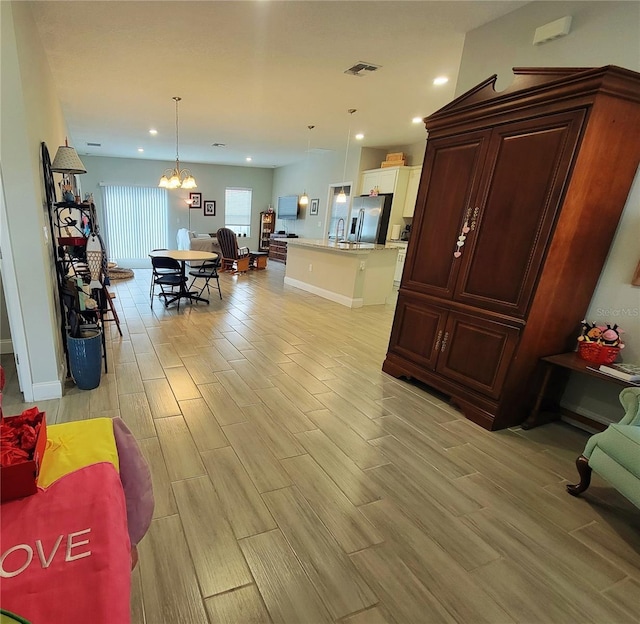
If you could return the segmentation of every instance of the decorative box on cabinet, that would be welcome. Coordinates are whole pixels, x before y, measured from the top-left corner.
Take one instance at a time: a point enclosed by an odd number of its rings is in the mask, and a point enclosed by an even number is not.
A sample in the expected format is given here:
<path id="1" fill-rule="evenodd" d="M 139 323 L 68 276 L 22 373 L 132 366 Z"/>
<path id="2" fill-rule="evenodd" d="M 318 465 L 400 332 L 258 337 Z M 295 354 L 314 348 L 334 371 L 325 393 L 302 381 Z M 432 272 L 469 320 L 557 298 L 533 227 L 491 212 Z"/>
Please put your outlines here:
<path id="1" fill-rule="evenodd" d="M 285 263 L 286 265 L 287 253 L 287 239 L 286 235 L 271 234 L 269 245 L 269 259 Z"/>
<path id="2" fill-rule="evenodd" d="M 415 378 L 449 395 L 468 418 L 491 430 L 521 424 L 533 406 L 539 379 L 538 361 L 547 354 L 568 351 L 575 342 L 578 321 L 585 315 L 640 161 L 640 74 L 611 66 L 593 69 L 548 68 L 515 70 L 516 86 L 496 94 L 494 76 L 426 119 L 429 135 L 401 288 L 384 370 L 394 376 Z"/>
<path id="3" fill-rule="evenodd" d="M 276 213 L 272 211 L 260 212 L 260 232 L 259 251 L 268 251 L 270 246 L 270 238 L 275 228 L 275 221 Z"/>

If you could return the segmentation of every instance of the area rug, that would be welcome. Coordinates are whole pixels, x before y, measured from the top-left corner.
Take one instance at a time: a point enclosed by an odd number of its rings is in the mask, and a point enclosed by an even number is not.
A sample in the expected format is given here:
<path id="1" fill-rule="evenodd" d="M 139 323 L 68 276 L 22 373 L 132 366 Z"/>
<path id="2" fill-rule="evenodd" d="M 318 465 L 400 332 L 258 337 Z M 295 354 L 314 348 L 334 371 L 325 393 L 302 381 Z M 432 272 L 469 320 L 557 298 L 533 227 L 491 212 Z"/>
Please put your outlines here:
<path id="1" fill-rule="evenodd" d="M 118 280 L 129 279 L 135 276 L 133 270 L 124 268 L 114 267 L 116 268 L 109 268 L 109 272 L 108 270 L 110 280 Z"/>

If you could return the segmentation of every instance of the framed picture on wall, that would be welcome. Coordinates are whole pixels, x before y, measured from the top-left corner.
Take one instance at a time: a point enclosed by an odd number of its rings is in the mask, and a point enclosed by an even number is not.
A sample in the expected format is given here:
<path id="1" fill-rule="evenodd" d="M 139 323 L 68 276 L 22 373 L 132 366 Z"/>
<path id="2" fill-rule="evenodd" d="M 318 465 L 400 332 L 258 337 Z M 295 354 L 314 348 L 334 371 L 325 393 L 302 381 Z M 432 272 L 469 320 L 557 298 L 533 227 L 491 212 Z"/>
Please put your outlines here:
<path id="1" fill-rule="evenodd" d="M 216 216 L 216 201 L 212 200 L 205 200 L 204 202 L 204 206 L 203 210 L 204 216 Z"/>
<path id="2" fill-rule="evenodd" d="M 189 198 L 191 201 L 190 208 L 195 209 L 200 209 L 202 206 L 202 197 L 201 193 L 197 192 L 190 192 L 189 194 Z"/>
<path id="3" fill-rule="evenodd" d="M 310 201 L 310 205 L 309 214 L 313 216 L 314 215 L 318 215 L 319 209 L 319 199 L 313 199 Z"/>

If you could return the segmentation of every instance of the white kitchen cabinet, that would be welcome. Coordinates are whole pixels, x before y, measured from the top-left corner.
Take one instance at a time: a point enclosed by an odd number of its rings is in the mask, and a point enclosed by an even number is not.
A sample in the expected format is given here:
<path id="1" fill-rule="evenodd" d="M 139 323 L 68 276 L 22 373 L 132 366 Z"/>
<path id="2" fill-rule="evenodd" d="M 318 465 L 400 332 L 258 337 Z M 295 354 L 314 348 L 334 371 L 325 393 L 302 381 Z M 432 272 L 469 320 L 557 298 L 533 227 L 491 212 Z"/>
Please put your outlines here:
<path id="1" fill-rule="evenodd" d="M 407 249 L 407 244 L 398 243 L 393 245 L 398 248 L 398 252 L 394 277 L 394 285 L 399 285 L 401 279 L 406 257 Z"/>
<path id="2" fill-rule="evenodd" d="M 369 194 L 376 186 L 379 193 L 394 193 L 398 176 L 398 167 L 388 168 L 365 171 L 361 176 L 360 193 L 362 195 Z"/>
<path id="3" fill-rule="evenodd" d="M 404 207 L 402 216 L 406 218 L 412 218 L 414 214 L 422 168 L 421 166 L 410 167 L 407 185 L 407 188 Z"/>
<path id="4" fill-rule="evenodd" d="M 379 193 L 393 193 L 392 205 L 387 234 L 387 240 L 389 240 L 393 225 L 397 224 L 404 228 L 403 213 L 405 206 L 405 202 L 409 172 L 411 168 L 402 166 L 403 167 L 390 167 L 363 171 L 360 177 L 360 183 L 359 187 L 361 195 L 368 195 L 377 185 Z"/>

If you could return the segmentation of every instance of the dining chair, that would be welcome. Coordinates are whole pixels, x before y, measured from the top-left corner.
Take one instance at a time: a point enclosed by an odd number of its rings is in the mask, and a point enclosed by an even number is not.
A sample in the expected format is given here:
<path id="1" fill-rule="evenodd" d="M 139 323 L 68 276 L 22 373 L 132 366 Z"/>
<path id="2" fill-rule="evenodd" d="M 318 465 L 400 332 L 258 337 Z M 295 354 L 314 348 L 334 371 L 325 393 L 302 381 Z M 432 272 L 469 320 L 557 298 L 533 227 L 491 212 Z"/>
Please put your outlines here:
<path id="1" fill-rule="evenodd" d="M 153 295 L 154 285 L 154 281 L 156 277 L 155 272 L 152 265 L 152 274 L 150 286 L 150 297 L 154 296 Z M 153 249 L 152 252 L 163 251 L 168 251 L 168 249 L 166 248 L 159 248 L 157 249 Z M 158 269 L 158 273 L 162 273 L 173 272 L 169 270 Z"/>
<path id="2" fill-rule="evenodd" d="M 203 279 L 204 283 L 198 292 L 196 297 L 201 297 L 204 290 L 206 289 L 209 296 L 210 296 L 210 281 L 215 279 L 220 298 L 222 301 L 222 295 L 219 280 L 218 270 L 222 264 L 220 258 L 215 259 L 216 260 L 203 262 L 200 266 L 194 267 L 189 271 L 189 275 L 193 277 L 192 283 L 188 286 L 188 290 L 191 291 L 197 279 Z"/>
<path id="3" fill-rule="evenodd" d="M 166 298 L 172 295 L 175 288 L 179 288 L 186 285 L 187 279 L 182 273 L 180 262 L 172 258 L 164 257 L 151 257 L 153 274 L 150 301 L 151 308 L 153 308 L 154 290 L 156 285 L 160 286 L 161 292 L 157 295 L 165 298 L 166 305 Z M 178 311 L 180 304 L 180 298 L 178 298 Z"/>
<path id="4" fill-rule="evenodd" d="M 250 252 L 248 247 L 239 247 L 238 245 L 236 233 L 232 230 L 228 228 L 221 228 L 217 230 L 216 236 L 222 252 L 222 270 L 229 270 L 235 269 L 235 273 L 245 272 L 249 270 L 250 256 Z"/>

